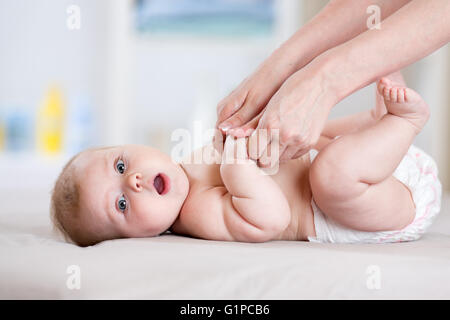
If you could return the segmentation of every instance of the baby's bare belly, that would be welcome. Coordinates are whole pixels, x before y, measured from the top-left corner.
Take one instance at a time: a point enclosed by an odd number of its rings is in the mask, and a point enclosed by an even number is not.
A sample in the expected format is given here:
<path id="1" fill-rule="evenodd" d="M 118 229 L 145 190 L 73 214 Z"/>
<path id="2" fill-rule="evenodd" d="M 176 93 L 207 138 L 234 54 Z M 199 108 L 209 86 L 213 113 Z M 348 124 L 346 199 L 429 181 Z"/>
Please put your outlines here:
<path id="1" fill-rule="evenodd" d="M 280 235 L 275 238 L 277 240 L 307 240 L 309 236 L 314 237 L 315 233 L 311 201 L 312 195 L 309 180 L 309 174 L 310 164 L 309 153 L 302 157 L 280 165 L 278 172 L 272 176 L 284 193 L 289 203 L 291 210 L 291 221 L 288 227 Z"/>

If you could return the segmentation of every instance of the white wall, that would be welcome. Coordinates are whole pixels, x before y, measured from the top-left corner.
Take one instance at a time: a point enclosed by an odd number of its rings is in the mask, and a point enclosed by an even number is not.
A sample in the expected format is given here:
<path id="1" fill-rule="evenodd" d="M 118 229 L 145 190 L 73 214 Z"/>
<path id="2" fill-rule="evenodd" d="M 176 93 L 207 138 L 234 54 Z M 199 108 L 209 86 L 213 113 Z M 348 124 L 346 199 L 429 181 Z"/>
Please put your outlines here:
<path id="1" fill-rule="evenodd" d="M 90 96 L 95 113 L 100 117 L 105 103 L 105 42 L 106 18 L 105 14 L 106 0 L 38 0 L 1 0 L 0 8 L 0 109 L 15 108 L 19 107 L 28 110 L 32 115 L 40 107 L 46 91 L 51 84 L 56 83 L 60 85 L 64 93 L 66 101 L 80 95 Z M 16 206 L 43 206 L 48 204 L 48 194 L 65 160 L 65 156 L 49 159 L 41 158 L 31 152 L 27 154 L 8 154 L 0 153 L 0 193 L 4 196 L 18 201 L 9 201 Z M 81 7 L 81 29 L 72 31 L 67 28 L 67 9 L 72 3 Z M 30 199 L 40 198 L 41 201 L 30 203 Z M 37 197 L 29 198 L 34 193 Z M 98 122 L 100 128 L 103 122 Z M 99 129 L 99 133 L 104 131 Z"/>
<path id="2" fill-rule="evenodd" d="M 98 1 L 80 0 L 75 1 L 65 0 L 56 1 L 52 0 L 13 0 L 0 2 L 0 105 L 23 105 L 28 108 L 37 108 L 44 95 L 45 90 L 54 82 L 59 83 L 68 96 L 72 96 L 83 93 L 92 95 L 95 103 L 99 105 L 103 88 L 104 77 L 103 72 L 104 41 L 103 34 L 105 26 L 103 0 Z M 81 30 L 71 31 L 66 26 L 67 14 L 66 10 L 69 5 L 75 3 L 81 7 Z"/>

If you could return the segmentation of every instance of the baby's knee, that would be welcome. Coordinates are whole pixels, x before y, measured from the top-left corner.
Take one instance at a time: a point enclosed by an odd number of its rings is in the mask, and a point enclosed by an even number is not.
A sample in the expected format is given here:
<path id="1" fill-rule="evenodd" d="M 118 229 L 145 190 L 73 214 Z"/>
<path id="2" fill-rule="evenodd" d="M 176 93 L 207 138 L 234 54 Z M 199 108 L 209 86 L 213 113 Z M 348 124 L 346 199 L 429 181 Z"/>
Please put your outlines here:
<path id="1" fill-rule="evenodd" d="M 345 156 L 342 156 L 338 153 L 334 153 L 332 149 L 328 148 L 318 154 L 311 166 L 309 175 L 311 188 L 314 199 L 330 202 L 331 201 L 341 202 L 356 198 L 363 192 L 363 187 L 351 167 L 351 164 L 347 161 Z"/>

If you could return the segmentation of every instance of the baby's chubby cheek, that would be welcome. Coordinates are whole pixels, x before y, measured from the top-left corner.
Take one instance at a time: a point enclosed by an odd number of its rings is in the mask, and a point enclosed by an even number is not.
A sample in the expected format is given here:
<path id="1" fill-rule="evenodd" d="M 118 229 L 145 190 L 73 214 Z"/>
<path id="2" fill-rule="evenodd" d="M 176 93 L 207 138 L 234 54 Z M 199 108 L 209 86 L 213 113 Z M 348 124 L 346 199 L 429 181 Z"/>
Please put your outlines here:
<path id="1" fill-rule="evenodd" d="M 129 226 L 134 231 L 141 233 L 145 236 L 152 236 L 160 234 L 169 228 L 173 223 L 178 215 L 179 208 L 175 206 L 173 201 L 160 201 L 153 199 L 148 199 L 148 201 L 140 201 L 134 206 L 132 211 L 133 217 L 130 217 Z"/>

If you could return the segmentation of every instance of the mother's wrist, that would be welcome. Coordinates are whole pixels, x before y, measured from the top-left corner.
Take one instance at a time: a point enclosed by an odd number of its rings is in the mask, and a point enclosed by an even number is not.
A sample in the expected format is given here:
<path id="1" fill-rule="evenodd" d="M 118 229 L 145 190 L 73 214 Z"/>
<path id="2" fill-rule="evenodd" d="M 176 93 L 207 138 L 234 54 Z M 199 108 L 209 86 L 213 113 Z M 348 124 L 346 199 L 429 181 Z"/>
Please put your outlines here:
<path id="1" fill-rule="evenodd" d="M 319 78 L 321 83 L 326 91 L 328 96 L 333 100 L 333 106 L 346 97 L 352 90 L 351 88 L 352 82 L 345 70 L 342 62 L 331 50 L 322 54 L 311 62 L 311 67 L 316 69 L 315 72 Z"/>
<path id="2" fill-rule="evenodd" d="M 304 52 L 298 48 L 298 46 L 292 43 L 286 42 L 274 51 L 271 55 L 268 60 L 272 62 L 279 68 L 280 72 L 284 75 L 286 79 L 306 65 L 309 62 L 305 60 Z"/>

